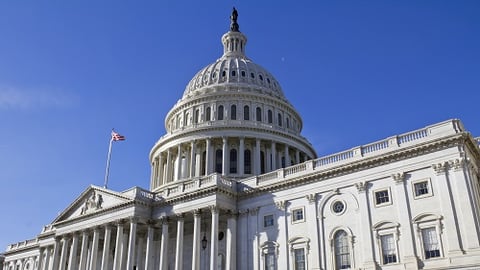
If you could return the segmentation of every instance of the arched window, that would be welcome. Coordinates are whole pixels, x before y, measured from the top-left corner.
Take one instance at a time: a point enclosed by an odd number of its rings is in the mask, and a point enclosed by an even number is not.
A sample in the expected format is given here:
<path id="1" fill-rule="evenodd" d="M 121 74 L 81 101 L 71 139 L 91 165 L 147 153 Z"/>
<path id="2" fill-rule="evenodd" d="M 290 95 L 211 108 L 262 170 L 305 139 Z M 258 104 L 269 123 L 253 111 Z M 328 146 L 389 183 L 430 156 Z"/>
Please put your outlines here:
<path id="1" fill-rule="evenodd" d="M 206 121 L 210 121 L 211 119 L 211 109 L 212 108 L 208 107 L 206 109 Z"/>
<path id="2" fill-rule="evenodd" d="M 335 269 L 349 269 L 350 267 L 350 250 L 348 240 L 348 235 L 344 230 L 340 230 L 335 233 L 334 237 L 334 241 L 335 263 Z"/>
<path id="3" fill-rule="evenodd" d="M 224 109 L 223 105 L 219 105 L 218 107 L 217 118 L 219 120 L 223 120 L 224 116 Z"/>
<path id="4" fill-rule="evenodd" d="M 231 149 L 230 152 L 230 173 L 235 174 L 237 173 L 237 153 L 236 149 Z"/>
<path id="5" fill-rule="evenodd" d="M 266 152 L 262 151 L 260 153 L 260 160 L 261 174 L 264 174 L 266 172 L 265 167 L 265 153 Z"/>
<path id="6" fill-rule="evenodd" d="M 195 123 L 199 123 L 199 116 L 200 112 L 199 114 L 199 109 L 196 109 L 194 113 L 194 121 Z"/>
<path id="7" fill-rule="evenodd" d="M 215 162 L 215 171 L 218 173 L 222 173 L 223 156 L 222 151 L 223 150 L 218 149 L 217 151 L 216 149 Z"/>
<path id="8" fill-rule="evenodd" d="M 236 105 L 231 105 L 231 111 L 230 109 L 231 113 L 229 114 L 231 114 L 230 119 L 232 120 L 236 120 Z"/>
<path id="9" fill-rule="evenodd" d="M 278 126 L 280 126 L 281 128 L 282 124 L 282 116 L 279 112 L 278 115 Z"/>
<path id="10" fill-rule="evenodd" d="M 244 174 L 251 174 L 251 151 L 247 149 L 247 150 L 244 151 Z"/>
<path id="11" fill-rule="evenodd" d="M 250 120 L 249 113 L 249 107 L 250 106 L 246 105 L 244 107 L 244 120 Z"/>
<path id="12" fill-rule="evenodd" d="M 256 121 L 262 121 L 262 111 L 260 107 L 257 107 L 256 110 Z"/>
<path id="13" fill-rule="evenodd" d="M 183 123 L 183 126 L 187 126 L 189 121 L 188 122 L 190 115 L 189 117 L 189 113 L 186 113 L 185 116 Z M 180 128 L 180 124 L 178 124 L 177 128 Z"/>
<path id="14" fill-rule="evenodd" d="M 273 123 L 273 115 L 272 110 L 268 110 L 268 123 L 271 124 Z"/>
<path id="15" fill-rule="evenodd" d="M 206 151 L 203 151 L 202 156 L 201 163 L 201 167 L 200 165 L 201 170 L 199 174 L 202 175 L 206 174 Z"/>

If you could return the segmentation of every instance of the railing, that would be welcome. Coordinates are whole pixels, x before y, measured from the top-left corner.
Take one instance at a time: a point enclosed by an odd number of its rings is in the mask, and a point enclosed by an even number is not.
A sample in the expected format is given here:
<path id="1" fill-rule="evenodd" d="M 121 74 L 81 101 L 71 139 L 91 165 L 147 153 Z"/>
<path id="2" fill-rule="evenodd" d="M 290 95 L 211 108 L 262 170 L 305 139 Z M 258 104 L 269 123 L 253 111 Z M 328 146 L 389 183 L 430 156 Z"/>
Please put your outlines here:
<path id="1" fill-rule="evenodd" d="M 21 248 L 32 246 L 38 243 L 38 239 L 36 237 L 35 239 L 31 239 L 20 242 L 13 244 L 8 245 L 7 247 L 7 251 L 8 251 Z"/>
<path id="2" fill-rule="evenodd" d="M 188 179 L 173 182 L 161 188 L 160 190 L 156 191 L 156 197 L 163 197 L 163 199 L 184 194 L 185 193 L 203 189 L 208 187 L 217 186 L 236 191 L 236 181 L 228 179 L 221 175 L 216 173 L 204 177 Z"/>
<path id="3" fill-rule="evenodd" d="M 302 163 L 289 167 L 264 174 L 240 180 L 242 184 L 239 191 L 247 192 L 256 186 L 270 183 L 273 180 L 282 180 L 290 177 L 337 166 L 353 161 L 360 160 L 363 158 L 368 158 L 398 149 L 406 145 L 410 145 L 431 140 L 444 136 L 452 135 L 464 131 L 464 128 L 459 120 L 454 119 L 436 124 L 417 130 L 385 139 L 365 145 L 353 148 L 345 151 Z M 480 146 L 480 136 L 475 139 Z"/>

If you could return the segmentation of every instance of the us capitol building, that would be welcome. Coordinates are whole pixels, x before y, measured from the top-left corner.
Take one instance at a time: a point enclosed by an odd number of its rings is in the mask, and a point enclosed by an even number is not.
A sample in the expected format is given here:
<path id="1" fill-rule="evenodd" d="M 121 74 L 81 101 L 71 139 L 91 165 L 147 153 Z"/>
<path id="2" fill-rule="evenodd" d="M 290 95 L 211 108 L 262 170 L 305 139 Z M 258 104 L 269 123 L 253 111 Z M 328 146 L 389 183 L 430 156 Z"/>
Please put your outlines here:
<path id="1" fill-rule="evenodd" d="M 3 270 L 168 269 L 293 269 L 480 269 L 480 158 L 479 139 L 472 136 L 456 118 L 323 157 L 318 157 L 311 144 L 302 135 L 302 118 L 285 96 L 278 81 L 265 69 L 248 58 L 245 53 L 247 38 L 239 29 L 236 9 L 231 16 L 230 30 L 220 38 L 224 47 L 223 56 L 199 71 L 188 84 L 181 98 L 165 117 L 166 134 L 157 141 L 150 152 L 151 172 L 150 191 L 137 187 L 119 192 L 96 186 L 89 187 L 33 239 L 9 245 L 1 258 Z"/>

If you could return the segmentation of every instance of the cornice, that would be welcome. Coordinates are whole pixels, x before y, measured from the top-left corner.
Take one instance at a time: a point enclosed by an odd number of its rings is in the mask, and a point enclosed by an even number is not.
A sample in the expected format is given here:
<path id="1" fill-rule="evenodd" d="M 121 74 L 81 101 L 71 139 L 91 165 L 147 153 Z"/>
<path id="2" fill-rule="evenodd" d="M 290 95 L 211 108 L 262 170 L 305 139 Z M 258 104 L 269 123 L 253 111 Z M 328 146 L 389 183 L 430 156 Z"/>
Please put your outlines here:
<path id="1" fill-rule="evenodd" d="M 466 141 L 469 136 L 465 133 L 459 133 L 440 140 L 428 142 L 387 153 L 382 155 L 356 161 L 346 164 L 341 165 L 325 170 L 314 171 L 311 173 L 299 176 L 295 178 L 276 182 L 268 185 L 249 188 L 248 190 L 239 192 L 238 197 L 242 199 L 252 197 L 258 195 L 259 193 L 272 192 L 288 189 L 314 182 L 325 180 L 344 175 L 350 174 L 372 168 L 381 166 L 389 163 L 423 155 L 452 147 L 460 144 Z"/>

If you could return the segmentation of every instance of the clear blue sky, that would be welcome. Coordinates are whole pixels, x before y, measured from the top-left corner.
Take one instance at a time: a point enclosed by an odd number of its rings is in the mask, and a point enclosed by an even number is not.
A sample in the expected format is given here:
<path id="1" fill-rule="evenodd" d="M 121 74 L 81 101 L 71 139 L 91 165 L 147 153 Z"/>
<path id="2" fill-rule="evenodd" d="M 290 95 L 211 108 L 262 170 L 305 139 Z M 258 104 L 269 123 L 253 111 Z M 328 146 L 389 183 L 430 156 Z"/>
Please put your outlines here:
<path id="1" fill-rule="evenodd" d="M 228 29 L 232 5 L 238 8 L 240 30 L 248 36 L 247 56 L 270 71 L 281 84 L 286 95 L 304 118 L 303 135 L 311 141 L 320 156 L 326 155 L 416 129 L 451 118 L 460 118 L 475 136 L 480 136 L 480 90 L 480 1 L 257 1 L 103 1 L 83 0 L 79 1 L 0 1 L 0 236 L 0 252 L 9 243 L 34 238 L 45 224 L 49 223 L 91 184 L 102 186 L 110 131 L 113 127 L 128 139 L 114 145 L 109 188 L 121 191 L 133 186 L 148 188 L 150 173 L 148 154 L 151 147 L 164 132 L 164 116 L 182 95 L 186 85 L 197 71 L 221 56 L 222 48 L 220 38 Z"/>

